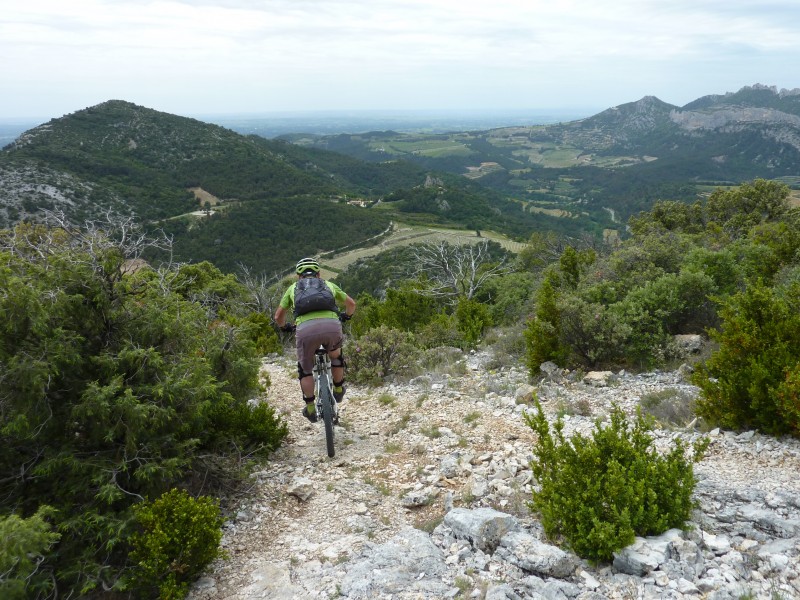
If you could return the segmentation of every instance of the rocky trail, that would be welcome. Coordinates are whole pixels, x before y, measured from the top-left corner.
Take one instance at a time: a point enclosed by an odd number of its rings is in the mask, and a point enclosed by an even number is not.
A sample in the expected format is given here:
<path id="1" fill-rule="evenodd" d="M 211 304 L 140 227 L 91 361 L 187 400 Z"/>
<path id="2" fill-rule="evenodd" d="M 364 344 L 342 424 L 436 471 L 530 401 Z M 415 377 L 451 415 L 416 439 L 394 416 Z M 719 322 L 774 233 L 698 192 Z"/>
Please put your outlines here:
<path id="1" fill-rule="evenodd" d="M 472 598 L 491 600 L 640 598 L 779 599 L 800 598 L 800 444 L 797 440 L 769 438 L 756 433 L 710 432 L 711 443 L 704 459 L 695 465 L 698 507 L 688 531 L 673 530 L 654 538 L 641 538 L 618 555 L 613 564 L 594 566 L 551 544 L 527 506 L 533 481 L 529 465 L 534 437 L 522 418 L 532 389 L 522 368 L 486 369 L 487 354 L 454 355 L 451 368 L 380 388 L 349 387 L 336 437 L 336 458 L 327 458 L 322 423 L 310 424 L 303 418 L 293 363 L 284 356 L 265 359 L 264 370 L 271 380 L 268 401 L 287 418 L 290 433 L 282 448 L 253 477 L 252 493 L 226 524 L 222 543 L 230 556 L 214 563 L 190 591 L 189 600 L 311 599 L 330 598 L 416 600 Z M 647 393 L 697 394 L 679 373 L 602 374 L 584 379 L 555 370 L 535 390 L 548 415 L 567 414 L 565 432 L 580 431 L 588 435 L 615 402 L 631 413 Z M 691 427 L 653 431 L 656 446 L 667 448 L 678 435 L 691 442 L 702 434 Z"/>

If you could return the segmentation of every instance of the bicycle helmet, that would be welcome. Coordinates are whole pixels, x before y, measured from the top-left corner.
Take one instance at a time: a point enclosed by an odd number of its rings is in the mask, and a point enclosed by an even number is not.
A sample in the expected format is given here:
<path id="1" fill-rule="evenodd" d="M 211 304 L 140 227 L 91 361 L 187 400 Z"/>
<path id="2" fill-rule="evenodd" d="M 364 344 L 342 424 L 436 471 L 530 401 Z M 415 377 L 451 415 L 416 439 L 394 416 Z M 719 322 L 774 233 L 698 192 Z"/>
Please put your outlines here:
<path id="1" fill-rule="evenodd" d="M 299 275 L 309 275 L 318 273 L 320 269 L 319 263 L 313 258 L 303 258 L 297 263 L 296 268 L 296 273 Z"/>

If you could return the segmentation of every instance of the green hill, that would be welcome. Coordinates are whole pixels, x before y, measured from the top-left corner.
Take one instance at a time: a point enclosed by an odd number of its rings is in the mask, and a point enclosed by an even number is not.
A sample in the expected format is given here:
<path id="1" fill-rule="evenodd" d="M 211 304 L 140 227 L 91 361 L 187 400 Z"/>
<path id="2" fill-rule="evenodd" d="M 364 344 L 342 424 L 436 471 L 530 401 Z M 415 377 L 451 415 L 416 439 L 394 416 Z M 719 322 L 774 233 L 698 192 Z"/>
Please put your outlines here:
<path id="1" fill-rule="evenodd" d="M 175 259 L 190 262 L 210 259 L 222 269 L 233 270 L 242 265 L 270 273 L 284 269 L 296 256 L 334 251 L 341 247 L 357 245 L 385 230 L 392 219 L 417 224 L 496 230 L 524 240 L 532 230 L 557 228 L 571 233 L 603 227 L 598 223 L 559 220 L 548 215 L 529 212 L 519 202 L 478 183 L 456 175 L 435 171 L 407 160 L 366 161 L 329 150 L 239 134 L 225 128 L 120 101 L 112 100 L 45 123 L 24 133 L 0 154 L 0 226 L 9 227 L 21 221 L 41 221 L 47 211 L 62 210 L 71 221 L 78 223 L 107 214 L 131 215 L 151 227 L 162 228 L 174 237 Z"/>

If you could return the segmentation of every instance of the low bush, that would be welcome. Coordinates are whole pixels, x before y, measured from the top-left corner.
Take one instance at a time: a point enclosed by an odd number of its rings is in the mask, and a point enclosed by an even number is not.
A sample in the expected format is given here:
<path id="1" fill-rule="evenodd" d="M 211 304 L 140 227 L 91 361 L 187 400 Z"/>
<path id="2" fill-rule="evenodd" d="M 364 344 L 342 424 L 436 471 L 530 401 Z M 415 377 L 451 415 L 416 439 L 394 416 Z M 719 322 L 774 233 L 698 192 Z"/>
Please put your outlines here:
<path id="1" fill-rule="evenodd" d="M 722 325 L 719 331 L 711 331 L 711 338 L 720 345 L 706 363 L 698 366 L 691 380 L 703 390 L 697 406 L 697 413 L 712 424 L 737 429 L 758 429 L 771 434 L 797 433 L 800 428 L 800 409 L 797 403 L 797 373 L 800 367 L 800 286 L 794 286 L 781 292 L 757 283 L 727 300 L 720 310 Z"/>
<path id="2" fill-rule="evenodd" d="M 457 304 L 455 312 L 457 327 L 458 331 L 462 334 L 466 347 L 475 347 L 482 336 L 485 329 L 491 325 L 491 317 L 489 309 L 486 305 L 467 298 L 461 298 Z"/>
<path id="3" fill-rule="evenodd" d="M 527 351 L 526 358 L 526 363 L 531 376 L 535 376 L 539 373 L 541 364 L 547 361 L 552 361 L 563 365 L 570 351 L 560 343 L 561 329 L 561 312 L 558 305 L 558 294 L 553 283 L 553 276 L 544 278 L 536 296 L 536 310 L 534 315 L 526 324 L 524 331 Z"/>
<path id="4" fill-rule="evenodd" d="M 650 415 L 660 423 L 666 425 L 686 425 L 695 415 L 695 398 L 687 392 L 673 388 L 669 388 L 658 392 L 654 392 L 644 395 L 640 401 L 640 406 L 645 413 Z"/>
<path id="5" fill-rule="evenodd" d="M 178 600 L 184 598 L 191 583 L 210 562 L 222 554 L 219 546 L 223 521 L 217 501 L 207 497 L 192 498 L 186 491 L 173 489 L 151 503 L 142 503 L 135 506 L 134 512 L 141 529 L 131 540 L 133 549 L 129 557 L 135 563 L 136 589 L 147 594 L 147 588 L 157 589 L 160 600 Z"/>
<path id="6" fill-rule="evenodd" d="M 345 351 L 348 367 L 348 376 L 354 383 L 378 384 L 385 378 L 392 375 L 401 375 L 410 373 L 415 365 L 419 352 L 412 342 L 412 335 L 408 333 L 382 325 L 371 330 L 355 340 L 348 340 Z"/>
<path id="7" fill-rule="evenodd" d="M 418 330 L 415 336 L 416 343 L 422 348 L 429 349 L 444 346 L 448 346 L 460 348 L 464 347 L 465 343 L 464 337 L 458 327 L 456 317 L 442 312 L 438 314 L 429 322 Z"/>
<path id="8" fill-rule="evenodd" d="M 551 429 L 540 404 L 536 401 L 536 413 L 526 413 L 526 421 L 538 437 L 533 453 L 532 471 L 541 488 L 532 495 L 531 509 L 539 513 L 546 533 L 551 538 L 561 538 L 579 556 L 595 562 L 610 560 L 615 552 L 632 543 L 636 536 L 658 535 L 670 528 L 682 527 L 689 517 L 693 506 L 692 495 L 695 484 L 692 463 L 700 460 L 707 444 L 706 440 L 695 444 L 688 460 L 687 445 L 679 439 L 667 455 L 659 456 L 648 433 L 653 423 L 639 412 L 632 427 L 618 405 L 613 408 L 608 426 L 602 428 L 599 420 L 590 439 L 576 433 L 567 441 L 563 433 L 563 421 L 559 418 Z"/>

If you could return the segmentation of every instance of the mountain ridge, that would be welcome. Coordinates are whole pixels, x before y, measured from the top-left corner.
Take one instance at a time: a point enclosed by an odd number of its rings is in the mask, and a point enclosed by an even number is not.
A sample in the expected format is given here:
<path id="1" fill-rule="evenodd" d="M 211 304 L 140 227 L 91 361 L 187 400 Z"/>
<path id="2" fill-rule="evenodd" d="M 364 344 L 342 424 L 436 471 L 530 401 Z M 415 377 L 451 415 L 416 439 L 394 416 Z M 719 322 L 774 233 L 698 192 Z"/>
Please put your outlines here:
<path id="1" fill-rule="evenodd" d="M 71 222 L 79 223 L 112 213 L 133 216 L 150 226 L 162 228 L 174 237 L 179 259 L 189 261 L 211 260 L 226 271 L 237 270 L 239 263 L 259 271 L 283 270 L 295 255 L 316 255 L 369 240 L 386 229 L 394 214 L 404 211 L 404 219 L 431 224 L 512 231 L 523 238 L 536 225 L 532 216 L 520 215 L 518 205 L 462 177 L 435 172 L 407 161 L 366 162 L 341 154 L 238 133 L 213 124 L 157 111 L 121 100 L 111 100 L 40 125 L 23 134 L 0 153 L 0 227 L 46 219 L 46 211 L 62 210 Z M 363 207 L 384 198 L 388 199 L 380 211 L 352 207 L 347 201 L 354 199 Z M 192 190 L 199 188 L 219 201 L 202 206 Z M 274 229 L 277 222 L 285 231 Z"/>

